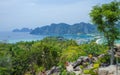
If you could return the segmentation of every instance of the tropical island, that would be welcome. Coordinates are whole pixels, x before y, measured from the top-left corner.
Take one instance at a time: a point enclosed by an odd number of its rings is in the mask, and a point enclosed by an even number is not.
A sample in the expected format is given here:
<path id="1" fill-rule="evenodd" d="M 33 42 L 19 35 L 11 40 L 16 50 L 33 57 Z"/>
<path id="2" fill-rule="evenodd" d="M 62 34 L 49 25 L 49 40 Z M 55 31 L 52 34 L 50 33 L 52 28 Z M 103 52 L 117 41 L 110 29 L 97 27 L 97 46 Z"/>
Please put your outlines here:
<path id="1" fill-rule="evenodd" d="M 97 31 L 103 35 L 106 40 L 106 41 L 101 44 L 97 44 L 95 40 L 93 40 L 89 42 L 81 44 L 76 43 L 76 41 L 67 39 L 60 36 L 54 37 L 47 37 L 42 40 L 33 41 L 29 42 L 25 42 L 23 41 L 12 44 L 13 43 L 0 43 L 0 75 L 120 75 L 119 65 L 120 59 L 120 45 L 115 45 L 115 41 L 120 39 L 120 31 L 118 27 L 116 26 L 119 24 L 120 20 L 120 2 L 114 1 L 111 2 L 106 4 L 98 5 L 94 6 L 90 13 L 90 16 L 92 21 L 97 28 Z M 53 24 L 53 25 L 41 28 L 37 28 L 33 30 L 35 34 L 42 34 L 41 32 L 37 33 L 39 30 L 41 31 L 47 28 L 51 28 L 53 26 L 57 26 Z M 85 29 L 86 30 L 82 33 L 86 33 L 89 31 Z M 45 34 L 49 34 L 47 30 Z M 62 27 L 62 26 L 58 24 L 58 26 Z M 53 33 L 57 33 L 55 30 Z M 61 31 L 60 34 L 64 34 Z M 70 25 L 65 25 L 68 26 Z M 67 35 L 67 30 L 66 33 Z"/>
<path id="2" fill-rule="evenodd" d="M 65 23 L 61 23 L 57 24 L 53 23 L 53 24 L 41 27 L 38 27 L 34 29 L 30 32 L 30 34 L 39 35 L 43 35 L 58 34 L 89 34 L 93 33 L 91 34 L 97 33 L 97 30 L 96 26 L 89 23 L 82 22 L 80 23 L 76 23 L 72 25 L 70 25 Z"/>

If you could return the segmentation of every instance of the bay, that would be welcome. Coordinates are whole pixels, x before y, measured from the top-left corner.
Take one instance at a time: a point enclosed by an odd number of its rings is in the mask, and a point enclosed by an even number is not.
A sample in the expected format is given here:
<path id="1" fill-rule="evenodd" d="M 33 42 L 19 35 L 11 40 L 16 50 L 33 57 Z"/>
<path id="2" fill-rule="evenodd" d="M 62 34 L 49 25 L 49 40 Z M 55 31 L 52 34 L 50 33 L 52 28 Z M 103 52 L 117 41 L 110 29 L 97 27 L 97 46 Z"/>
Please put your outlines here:
<path id="1" fill-rule="evenodd" d="M 28 32 L 0 32 L 0 41 L 11 43 L 14 43 L 22 41 L 31 41 L 40 40 L 44 38 L 46 36 L 41 35 L 40 37 L 40 35 L 38 36 L 29 34 Z"/>
<path id="2" fill-rule="evenodd" d="M 81 41 L 90 40 L 93 38 L 93 37 L 89 35 L 83 34 L 76 35 L 74 34 L 58 35 L 33 35 L 28 33 L 30 32 L 0 32 L 0 40 L 1 42 L 14 43 L 22 41 L 32 41 L 41 40 L 46 37 L 51 36 L 61 36 L 67 39 L 81 40 L 79 41 L 83 40 Z"/>

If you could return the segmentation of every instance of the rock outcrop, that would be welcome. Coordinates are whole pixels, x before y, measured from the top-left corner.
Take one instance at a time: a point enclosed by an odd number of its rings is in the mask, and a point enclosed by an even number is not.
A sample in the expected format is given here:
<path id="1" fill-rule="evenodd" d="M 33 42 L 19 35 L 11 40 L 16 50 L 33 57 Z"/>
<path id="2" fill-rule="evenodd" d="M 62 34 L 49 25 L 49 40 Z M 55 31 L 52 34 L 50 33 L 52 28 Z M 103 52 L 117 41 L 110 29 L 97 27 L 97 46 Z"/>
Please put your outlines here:
<path id="1" fill-rule="evenodd" d="M 114 47 L 115 57 L 119 57 L 120 59 L 120 45 L 116 45 L 115 49 Z"/>

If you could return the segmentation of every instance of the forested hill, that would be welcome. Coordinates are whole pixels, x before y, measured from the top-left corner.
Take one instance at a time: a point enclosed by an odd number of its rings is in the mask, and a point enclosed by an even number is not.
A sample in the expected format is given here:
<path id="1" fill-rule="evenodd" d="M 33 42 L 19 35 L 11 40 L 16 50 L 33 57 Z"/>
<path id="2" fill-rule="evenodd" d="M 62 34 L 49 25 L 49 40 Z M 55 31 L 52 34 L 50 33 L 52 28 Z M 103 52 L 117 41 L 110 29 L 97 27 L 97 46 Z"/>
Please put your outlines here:
<path id="1" fill-rule="evenodd" d="M 64 23 L 54 24 L 53 22 L 53 24 L 41 27 L 38 27 L 32 30 L 31 33 L 32 34 L 39 35 L 43 34 L 41 35 L 52 34 L 73 34 L 86 33 L 96 33 L 97 31 L 97 30 L 96 26 L 88 23 L 80 22 L 82 23 L 78 23 L 71 25 Z"/>

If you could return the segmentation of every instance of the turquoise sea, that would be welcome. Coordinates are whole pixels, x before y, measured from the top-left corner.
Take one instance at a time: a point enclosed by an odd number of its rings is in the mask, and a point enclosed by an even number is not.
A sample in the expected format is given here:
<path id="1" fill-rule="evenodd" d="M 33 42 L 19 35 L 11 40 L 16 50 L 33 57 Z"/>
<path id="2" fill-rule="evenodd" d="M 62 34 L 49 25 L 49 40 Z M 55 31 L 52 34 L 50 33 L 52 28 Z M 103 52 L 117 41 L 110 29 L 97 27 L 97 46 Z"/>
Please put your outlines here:
<path id="1" fill-rule="evenodd" d="M 84 34 L 74 35 L 70 34 L 72 35 L 66 35 L 68 34 L 64 35 L 32 35 L 27 32 L 0 32 L 0 42 L 14 43 L 22 41 L 32 41 L 41 40 L 46 37 L 51 36 L 61 36 L 68 39 L 74 39 L 80 41 L 84 41 L 88 40 L 88 41 L 94 38 L 92 37 L 94 36 Z"/>
<path id="2" fill-rule="evenodd" d="M 5 42 L 11 43 L 15 43 L 21 41 L 29 41 L 40 40 L 44 38 L 45 36 L 42 35 L 42 36 L 31 35 L 27 32 L 0 32 L 0 41 Z"/>

